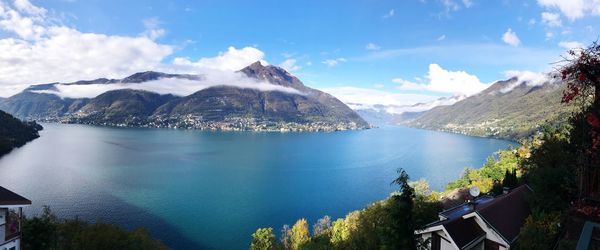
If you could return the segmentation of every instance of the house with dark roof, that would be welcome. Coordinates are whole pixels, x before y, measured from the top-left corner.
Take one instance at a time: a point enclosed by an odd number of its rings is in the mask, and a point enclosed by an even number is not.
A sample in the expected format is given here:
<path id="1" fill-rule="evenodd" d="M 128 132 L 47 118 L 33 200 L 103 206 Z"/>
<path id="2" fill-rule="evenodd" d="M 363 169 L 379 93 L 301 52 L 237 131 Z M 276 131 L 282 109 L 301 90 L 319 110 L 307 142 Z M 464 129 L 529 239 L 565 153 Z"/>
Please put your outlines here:
<path id="1" fill-rule="evenodd" d="M 415 234 L 419 236 L 428 244 L 428 248 L 433 250 L 460 249 L 509 249 L 516 240 L 521 228 L 524 224 L 526 219 L 531 213 L 526 197 L 532 191 L 528 185 L 522 185 L 506 193 L 496 197 L 486 196 L 479 197 L 474 200 L 444 211 L 439 214 L 440 220 L 427 225 L 424 229 L 415 231 Z"/>
<path id="2" fill-rule="evenodd" d="M 0 250 L 19 250 L 21 243 L 21 230 L 22 208 L 31 205 L 31 201 L 1 186 L 0 187 Z"/>

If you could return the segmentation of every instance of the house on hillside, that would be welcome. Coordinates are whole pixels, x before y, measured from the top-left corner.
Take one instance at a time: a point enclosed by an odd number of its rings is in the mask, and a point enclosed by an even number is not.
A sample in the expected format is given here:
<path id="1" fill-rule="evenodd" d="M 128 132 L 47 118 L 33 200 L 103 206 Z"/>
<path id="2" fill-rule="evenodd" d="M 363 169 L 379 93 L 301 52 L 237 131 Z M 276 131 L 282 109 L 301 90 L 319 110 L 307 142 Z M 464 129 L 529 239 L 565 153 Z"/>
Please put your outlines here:
<path id="1" fill-rule="evenodd" d="M 21 240 L 21 228 L 22 208 L 31 205 L 31 201 L 1 186 L 0 187 L 0 250 L 20 250 Z"/>
<path id="2" fill-rule="evenodd" d="M 415 234 L 423 238 L 431 250 L 460 249 L 495 249 L 509 249 L 516 240 L 521 228 L 524 224 L 526 219 L 531 213 L 526 197 L 532 191 L 528 185 L 522 185 L 511 190 L 506 193 L 496 197 L 486 196 L 482 196 L 477 198 L 472 201 L 444 211 L 439 214 L 440 220 L 428 225 L 424 229 L 415 231 Z"/>

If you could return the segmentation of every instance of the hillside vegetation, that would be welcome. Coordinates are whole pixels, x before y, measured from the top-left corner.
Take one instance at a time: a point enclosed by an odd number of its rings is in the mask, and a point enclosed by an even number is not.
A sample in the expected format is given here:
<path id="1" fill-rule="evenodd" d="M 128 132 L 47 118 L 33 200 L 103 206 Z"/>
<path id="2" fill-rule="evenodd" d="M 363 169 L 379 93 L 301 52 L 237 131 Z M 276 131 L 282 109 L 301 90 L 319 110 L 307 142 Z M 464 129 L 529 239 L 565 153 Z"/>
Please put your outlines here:
<path id="1" fill-rule="evenodd" d="M 59 219 L 50 211 L 49 207 L 45 207 L 42 215 L 38 217 L 28 218 L 24 218 L 22 231 L 23 235 L 22 242 L 22 248 L 26 250 L 75 249 L 86 249 L 90 250 L 101 249 L 125 249 L 140 250 L 145 249 L 160 250 L 169 249 L 159 241 L 152 238 L 148 232 L 142 228 L 131 231 L 127 231 L 106 223 L 89 223 L 76 219 Z"/>
<path id="2" fill-rule="evenodd" d="M 569 106 L 561 105 L 561 97 L 565 85 L 553 82 L 547 82 L 542 85 L 531 86 L 526 82 L 521 82 L 516 78 L 505 81 L 499 81 L 480 93 L 448 106 L 440 106 L 427 111 L 416 118 L 403 123 L 409 126 L 420 128 L 444 131 L 471 135 L 515 140 L 525 138 L 538 131 L 543 124 L 560 124 L 566 122 L 574 108 Z M 516 85 L 513 89 L 508 90 L 509 86 Z"/>
<path id="3" fill-rule="evenodd" d="M 34 122 L 24 122 L 0 110 L 0 157 L 10 152 L 14 148 L 22 146 L 26 143 L 34 139 L 39 137 L 38 131 L 42 129 L 40 125 Z"/>

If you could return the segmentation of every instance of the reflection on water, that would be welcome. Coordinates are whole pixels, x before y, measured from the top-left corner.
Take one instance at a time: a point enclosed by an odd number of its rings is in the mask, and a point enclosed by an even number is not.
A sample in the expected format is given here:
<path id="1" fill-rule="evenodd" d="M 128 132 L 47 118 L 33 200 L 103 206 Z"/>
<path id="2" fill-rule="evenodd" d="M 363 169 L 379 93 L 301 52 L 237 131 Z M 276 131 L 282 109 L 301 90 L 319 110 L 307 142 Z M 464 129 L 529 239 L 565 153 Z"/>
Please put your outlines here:
<path id="1" fill-rule="evenodd" d="M 405 128 L 388 128 L 330 133 L 290 133 L 210 132 L 152 129 L 107 128 L 77 125 L 45 124 L 40 138 L 0 159 L 0 175 L 4 186 L 31 199 L 34 204 L 26 213 L 38 213 L 42 205 L 48 204 L 59 216 L 70 217 L 78 216 L 87 220 L 98 219 L 130 228 L 142 225 L 170 246 L 176 248 L 247 249 L 251 233 L 258 227 L 279 227 L 284 224 L 290 224 L 300 217 L 307 217 L 311 223 L 324 215 L 338 217 L 374 201 L 385 198 L 394 188 L 389 183 L 394 179 L 397 167 L 405 168 L 413 179 L 428 178 L 432 188 L 441 189 L 445 183 L 459 176 L 465 166 L 480 166 L 490 154 L 511 144 L 504 141 Z"/>

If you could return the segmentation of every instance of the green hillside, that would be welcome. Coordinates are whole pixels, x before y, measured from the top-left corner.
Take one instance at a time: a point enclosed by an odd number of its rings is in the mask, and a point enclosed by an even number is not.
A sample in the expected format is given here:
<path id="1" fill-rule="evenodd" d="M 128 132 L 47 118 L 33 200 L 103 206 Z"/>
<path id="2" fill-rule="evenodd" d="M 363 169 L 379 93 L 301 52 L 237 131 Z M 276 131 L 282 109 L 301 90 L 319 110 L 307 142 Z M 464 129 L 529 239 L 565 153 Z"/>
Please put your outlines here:
<path id="1" fill-rule="evenodd" d="M 573 107 L 569 107 L 560 103 L 562 93 L 564 86 L 559 83 L 547 82 L 541 85 L 533 86 L 514 78 L 506 81 L 499 81 L 480 93 L 449 106 L 440 106 L 426 112 L 414 119 L 403 123 L 409 126 L 478 136 L 502 138 L 515 140 L 526 137 L 538 130 L 540 125 L 548 123 L 564 123 L 573 111 Z"/>

